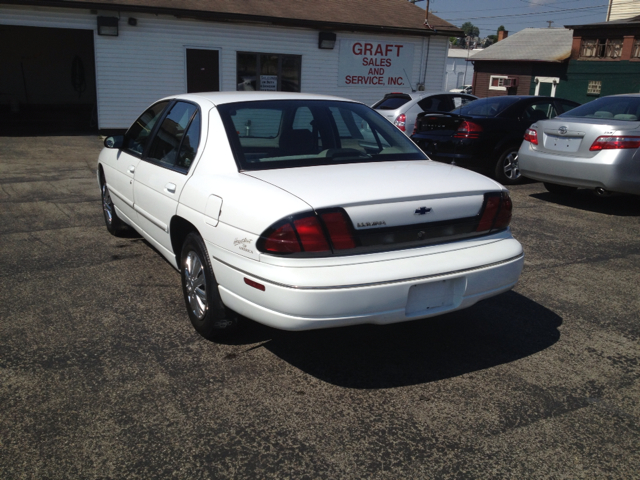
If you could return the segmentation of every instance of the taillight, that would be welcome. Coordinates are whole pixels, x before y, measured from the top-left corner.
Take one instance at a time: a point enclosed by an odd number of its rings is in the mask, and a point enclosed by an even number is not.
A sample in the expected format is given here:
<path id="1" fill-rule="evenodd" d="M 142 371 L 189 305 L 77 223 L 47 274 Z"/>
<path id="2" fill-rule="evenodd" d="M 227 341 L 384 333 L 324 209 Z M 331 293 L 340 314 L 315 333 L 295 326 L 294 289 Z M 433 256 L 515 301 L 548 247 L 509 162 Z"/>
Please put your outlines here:
<path id="1" fill-rule="evenodd" d="M 331 253 L 332 251 L 349 249 L 357 247 L 351 222 L 345 211 L 341 209 L 333 209 L 326 211 L 320 211 L 318 215 L 311 213 L 302 214 L 280 221 L 263 233 L 258 242 L 257 246 L 259 250 L 266 253 L 287 254 L 307 252 L 316 253 Z"/>
<path id="2" fill-rule="evenodd" d="M 485 202 L 480 221 L 476 229 L 477 232 L 491 231 L 504 229 L 509 226 L 512 214 L 512 202 L 507 191 L 499 193 L 491 193 L 485 194 Z"/>
<path id="3" fill-rule="evenodd" d="M 456 138 L 467 138 L 472 139 L 479 138 L 480 134 L 483 130 L 481 126 L 473 122 L 467 121 L 463 121 L 459 126 L 456 132 L 453 137 Z"/>
<path id="4" fill-rule="evenodd" d="M 529 142 L 535 145 L 538 145 L 538 140 L 537 131 L 534 129 L 528 128 L 530 129 L 527 129 L 524 135 L 524 140 Z"/>
<path id="5" fill-rule="evenodd" d="M 356 244 L 351 229 L 350 221 L 344 211 L 334 211 L 334 212 L 321 213 L 321 217 L 328 231 L 333 247 L 340 250 L 345 249 L 355 248 Z"/>
<path id="6" fill-rule="evenodd" d="M 406 116 L 405 114 L 401 114 L 395 119 L 394 123 L 402 132 L 406 131 Z"/>
<path id="7" fill-rule="evenodd" d="M 592 151 L 596 151 L 612 149 L 625 149 L 640 148 L 640 137 L 636 136 L 600 136 L 593 143 L 589 150 Z"/>
<path id="8" fill-rule="evenodd" d="M 263 249 L 268 252 L 279 253 L 295 253 L 301 251 L 301 246 L 292 225 L 289 223 L 285 223 L 285 224 L 276 229 L 266 237 L 263 243 Z"/>

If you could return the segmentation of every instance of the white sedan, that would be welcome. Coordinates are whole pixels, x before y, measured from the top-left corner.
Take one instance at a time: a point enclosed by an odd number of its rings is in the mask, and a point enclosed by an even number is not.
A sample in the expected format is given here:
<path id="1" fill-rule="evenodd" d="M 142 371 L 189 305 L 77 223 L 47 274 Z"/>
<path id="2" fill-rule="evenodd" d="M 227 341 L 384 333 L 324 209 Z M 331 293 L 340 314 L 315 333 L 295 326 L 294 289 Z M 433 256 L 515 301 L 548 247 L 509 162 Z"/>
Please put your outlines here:
<path id="1" fill-rule="evenodd" d="M 387 324 L 429 317 L 471 306 L 481 300 L 509 290 L 515 285 L 523 267 L 523 249 L 509 231 L 512 204 L 508 193 L 499 183 L 465 169 L 430 161 L 403 133 L 364 104 L 336 97 L 288 93 L 232 92 L 188 94 L 162 99 L 146 110 L 122 137 L 108 137 L 97 163 L 106 227 L 114 235 L 133 227 L 180 271 L 185 302 L 191 321 L 198 332 L 208 338 L 236 326 L 239 315 L 280 329 L 303 330 L 368 323 Z"/>

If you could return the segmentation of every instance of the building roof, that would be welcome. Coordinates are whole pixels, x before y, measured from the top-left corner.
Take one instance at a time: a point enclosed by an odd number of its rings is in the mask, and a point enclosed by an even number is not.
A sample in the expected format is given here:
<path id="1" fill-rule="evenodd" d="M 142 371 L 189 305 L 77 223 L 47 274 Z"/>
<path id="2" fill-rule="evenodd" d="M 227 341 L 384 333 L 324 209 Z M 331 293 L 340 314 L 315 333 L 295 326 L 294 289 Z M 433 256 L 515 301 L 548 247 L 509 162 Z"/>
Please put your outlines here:
<path id="1" fill-rule="evenodd" d="M 484 49 L 471 49 L 469 50 L 461 48 L 449 48 L 447 54 L 449 58 L 463 58 L 472 57 L 476 54 L 480 52 L 484 51 Z"/>
<path id="2" fill-rule="evenodd" d="M 460 36 L 465 35 L 460 29 L 433 14 L 429 14 L 429 23 L 432 29 L 428 28 L 424 25 L 425 11 L 406 0 L 153 0 L 0 0 L 0 3 L 90 9 L 175 15 L 182 18 L 192 18 L 211 21 L 244 22 L 256 22 L 280 25 L 339 30 L 366 31 L 425 36 L 433 35 Z"/>
<path id="3" fill-rule="evenodd" d="M 571 52 L 573 31 L 565 28 L 527 28 L 494 44 L 473 56 L 473 61 L 519 61 L 542 62 L 562 62 L 570 57 Z"/>
<path id="4" fill-rule="evenodd" d="M 605 22 L 600 22 L 588 24 L 578 25 L 565 26 L 566 28 L 575 29 L 586 29 L 591 28 L 596 29 L 600 29 L 604 27 L 621 28 L 631 26 L 640 26 L 640 15 L 634 17 L 616 20 Z"/>

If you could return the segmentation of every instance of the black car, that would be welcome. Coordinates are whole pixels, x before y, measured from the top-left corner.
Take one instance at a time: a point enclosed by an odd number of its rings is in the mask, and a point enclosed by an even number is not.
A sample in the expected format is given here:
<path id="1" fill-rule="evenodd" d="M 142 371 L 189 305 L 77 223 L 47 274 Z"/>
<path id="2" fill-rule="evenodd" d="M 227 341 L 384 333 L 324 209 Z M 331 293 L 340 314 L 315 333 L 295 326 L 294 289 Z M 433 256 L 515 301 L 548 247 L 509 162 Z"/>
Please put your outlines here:
<path id="1" fill-rule="evenodd" d="M 499 96 L 476 100 L 446 113 L 436 113 L 426 112 L 418 115 L 411 139 L 433 160 L 453 164 L 495 177 L 499 181 L 504 184 L 515 184 L 521 182 L 521 176 L 518 166 L 518 151 L 527 128 L 536 121 L 551 118 L 579 106 L 576 102 L 552 97 L 530 96 Z"/>

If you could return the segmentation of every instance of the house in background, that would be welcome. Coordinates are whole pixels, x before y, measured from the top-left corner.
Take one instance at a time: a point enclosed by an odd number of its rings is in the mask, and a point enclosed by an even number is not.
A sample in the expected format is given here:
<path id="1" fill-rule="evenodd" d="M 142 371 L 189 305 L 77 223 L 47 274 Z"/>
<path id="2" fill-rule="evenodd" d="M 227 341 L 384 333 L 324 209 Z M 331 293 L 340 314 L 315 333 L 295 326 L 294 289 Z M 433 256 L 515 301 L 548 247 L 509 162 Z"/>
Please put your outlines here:
<path id="1" fill-rule="evenodd" d="M 455 88 L 459 88 L 465 85 L 471 85 L 473 79 L 474 67 L 472 62 L 467 60 L 472 58 L 477 53 L 482 51 L 482 49 L 471 49 L 449 48 L 448 52 L 445 77 L 445 86 L 444 90 L 448 91 Z"/>
<path id="2" fill-rule="evenodd" d="M 559 86 L 558 95 L 577 102 L 584 103 L 601 96 L 624 93 L 640 93 L 640 16 L 595 24 L 566 26 L 574 30 L 571 55 L 566 72 L 567 82 Z"/>
<path id="3" fill-rule="evenodd" d="M 527 28 L 502 40 L 474 55 L 472 61 L 474 65 L 473 90 L 474 95 L 481 97 L 508 95 L 538 95 L 555 96 L 563 82 L 567 81 L 566 70 L 571 53 L 572 41 L 572 31 L 565 28 Z"/>
<path id="4" fill-rule="evenodd" d="M 390 91 L 410 92 L 414 90 L 443 91 L 449 36 L 463 36 L 462 30 L 432 14 L 428 17 L 431 29 L 425 26 L 425 11 L 405 0 L 376 1 L 374 9 L 368 0 L 337 2 L 333 0 L 272 0 L 268 2 L 216 0 L 184 0 L 173 2 L 165 0 L 0 0 L 0 128 L 4 132 L 21 124 L 31 129 L 40 124 L 68 131 L 90 127 L 102 130 L 125 129 L 150 104 L 161 97 L 184 92 L 252 90 L 279 91 L 298 91 L 342 96 L 371 104 Z"/>
<path id="5" fill-rule="evenodd" d="M 640 15 L 640 0 L 609 0 L 609 5 L 607 13 L 606 21 L 612 21 L 626 19 Z"/>

